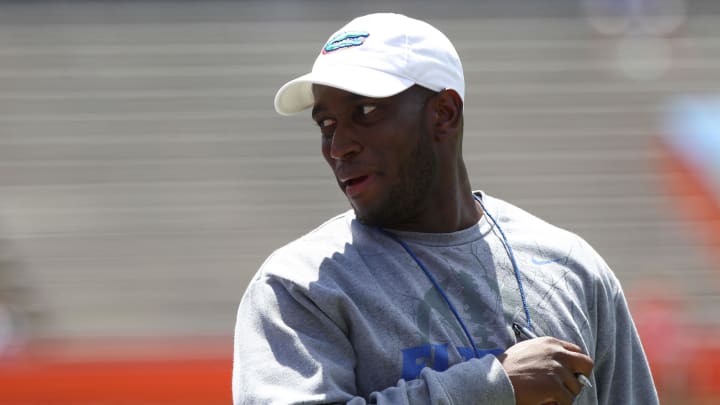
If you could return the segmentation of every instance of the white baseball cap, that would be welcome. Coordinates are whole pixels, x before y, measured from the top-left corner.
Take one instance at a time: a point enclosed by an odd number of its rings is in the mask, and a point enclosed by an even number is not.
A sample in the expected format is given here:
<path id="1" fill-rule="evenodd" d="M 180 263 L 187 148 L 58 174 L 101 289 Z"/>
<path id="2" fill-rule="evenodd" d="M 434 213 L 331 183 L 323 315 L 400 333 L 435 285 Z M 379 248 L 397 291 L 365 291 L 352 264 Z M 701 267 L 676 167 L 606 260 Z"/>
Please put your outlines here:
<path id="1" fill-rule="evenodd" d="M 282 115 L 291 115 L 311 107 L 314 103 L 312 84 L 325 85 L 368 97 L 381 98 L 393 96 L 416 84 L 435 91 L 454 89 L 464 101 L 464 75 L 460 59 L 450 40 L 441 32 L 429 24 L 403 15 L 390 13 L 378 13 L 357 17 L 332 35 L 323 47 L 314 64 L 311 72 L 288 82 L 279 89 L 274 100 L 275 110 Z"/>

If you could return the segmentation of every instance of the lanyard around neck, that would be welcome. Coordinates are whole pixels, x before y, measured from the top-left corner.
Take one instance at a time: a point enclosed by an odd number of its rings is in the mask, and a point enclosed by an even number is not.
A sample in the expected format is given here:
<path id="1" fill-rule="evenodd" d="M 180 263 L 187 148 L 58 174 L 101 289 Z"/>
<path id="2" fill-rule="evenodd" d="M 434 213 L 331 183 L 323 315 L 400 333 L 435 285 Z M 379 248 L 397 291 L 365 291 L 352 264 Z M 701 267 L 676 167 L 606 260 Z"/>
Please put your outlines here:
<path id="1" fill-rule="evenodd" d="M 459 313 L 454 306 L 445 292 L 432 274 L 427 268 L 423 262 L 405 242 L 396 235 L 382 228 L 376 228 L 382 233 L 401 245 L 421 269 L 437 291 L 442 297 L 458 322 L 472 347 L 475 357 L 479 357 L 478 349 L 473 338 Z M 513 268 L 526 319 L 526 325 L 529 330 L 533 330 L 528 306 L 520 272 L 511 247 L 504 232 L 497 222 L 485 207 L 481 199 L 473 193 L 473 196 L 480 205 L 484 213 L 490 220 L 493 225 L 498 231 L 501 241 L 505 248 Z"/>

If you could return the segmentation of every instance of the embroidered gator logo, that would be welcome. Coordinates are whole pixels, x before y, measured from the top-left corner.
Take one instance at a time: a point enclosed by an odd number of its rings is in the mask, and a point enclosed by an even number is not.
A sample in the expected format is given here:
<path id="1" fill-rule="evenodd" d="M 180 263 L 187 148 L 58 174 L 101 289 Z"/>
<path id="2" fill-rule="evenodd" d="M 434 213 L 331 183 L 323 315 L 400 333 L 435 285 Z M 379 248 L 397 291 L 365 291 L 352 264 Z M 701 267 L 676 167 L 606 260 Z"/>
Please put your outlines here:
<path id="1" fill-rule="evenodd" d="M 362 45 L 370 34 L 365 31 L 351 31 L 338 34 L 330 39 L 323 48 L 322 53 L 325 54 L 344 48 L 353 47 Z"/>

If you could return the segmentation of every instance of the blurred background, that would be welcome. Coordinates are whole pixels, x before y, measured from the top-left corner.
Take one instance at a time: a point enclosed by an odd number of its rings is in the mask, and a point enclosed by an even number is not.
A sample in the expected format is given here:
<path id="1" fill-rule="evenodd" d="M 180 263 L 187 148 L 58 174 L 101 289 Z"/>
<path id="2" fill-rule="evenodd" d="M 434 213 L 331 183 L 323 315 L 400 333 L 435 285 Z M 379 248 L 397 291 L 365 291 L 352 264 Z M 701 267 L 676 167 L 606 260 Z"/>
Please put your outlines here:
<path id="1" fill-rule="evenodd" d="M 555 224 L 581 234 L 603 255 L 621 280 L 648 353 L 664 404 L 708 404 L 720 401 L 720 161 L 720 2 L 713 0 L 645 0 L 323 1 L 0 1 L 0 404 L 229 404 L 234 313 L 248 281 L 268 254 L 348 207 L 319 154 L 319 135 L 308 115 L 277 117 L 271 104 L 276 89 L 290 78 L 308 71 L 327 36 L 353 17 L 375 11 L 396 11 L 429 21 L 450 36 L 463 59 L 467 84 L 465 154 L 474 187 L 504 198 Z"/>

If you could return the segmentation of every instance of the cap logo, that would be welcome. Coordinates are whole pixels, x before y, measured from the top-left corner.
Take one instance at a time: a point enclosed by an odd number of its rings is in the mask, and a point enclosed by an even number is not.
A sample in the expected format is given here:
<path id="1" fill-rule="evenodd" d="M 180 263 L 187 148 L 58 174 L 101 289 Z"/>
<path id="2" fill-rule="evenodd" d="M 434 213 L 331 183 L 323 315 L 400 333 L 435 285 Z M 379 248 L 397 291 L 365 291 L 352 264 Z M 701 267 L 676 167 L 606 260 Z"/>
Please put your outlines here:
<path id="1" fill-rule="evenodd" d="M 339 34 L 329 40 L 323 48 L 322 54 L 326 54 L 340 49 L 358 46 L 362 45 L 370 34 L 365 31 L 347 31 Z"/>

